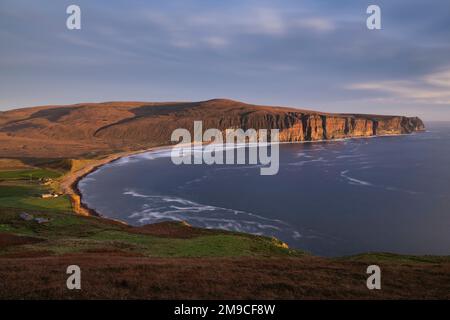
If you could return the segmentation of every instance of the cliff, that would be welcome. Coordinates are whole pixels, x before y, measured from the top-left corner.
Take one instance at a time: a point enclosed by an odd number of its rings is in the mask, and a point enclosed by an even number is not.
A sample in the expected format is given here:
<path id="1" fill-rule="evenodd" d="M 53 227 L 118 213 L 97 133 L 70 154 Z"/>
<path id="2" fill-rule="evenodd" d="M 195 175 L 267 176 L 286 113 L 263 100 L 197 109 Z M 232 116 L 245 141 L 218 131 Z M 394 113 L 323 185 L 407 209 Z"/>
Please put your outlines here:
<path id="1" fill-rule="evenodd" d="M 217 99 L 208 101 L 179 103 L 115 102 L 91 104 L 80 104 L 65 106 L 47 106 L 18 109 L 0 113 L 0 157 L 70 157 L 92 155 L 122 151 L 138 150 L 158 145 L 169 144 L 172 131 L 179 128 L 193 129 L 193 121 L 202 120 L 204 129 L 215 128 L 222 130 L 229 128 L 280 129 L 280 140 L 284 142 L 325 140 L 352 137 L 365 137 L 377 135 L 406 134 L 425 129 L 423 123 L 418 117 L 388 116 L 353 114 L 336 114 L 288 108 L 252 105 L 230 100 Z"/>

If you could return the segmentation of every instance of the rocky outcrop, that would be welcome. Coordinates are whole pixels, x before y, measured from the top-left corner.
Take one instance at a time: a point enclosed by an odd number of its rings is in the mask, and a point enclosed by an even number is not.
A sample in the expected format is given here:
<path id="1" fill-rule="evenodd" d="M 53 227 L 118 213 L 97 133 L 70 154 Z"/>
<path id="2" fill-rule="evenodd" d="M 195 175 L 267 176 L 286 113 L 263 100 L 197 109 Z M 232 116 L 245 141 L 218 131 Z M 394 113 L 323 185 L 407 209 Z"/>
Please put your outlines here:
<path id="1" fill-rule="evenodd" d="M 422 121 L 418 117 L 389 116 L 353 115 L 325 114 L 299 111 L 298 112 L 272 113 L 266 113 L 262 114 L 258 112 L 247 114 L 242 118 L 230 118 L 226 125 L 219 121 L 214 121 L 210 122 L 208 127 L 223 129 L 227 127 L 250 129 L 250 128 L 257 129 L 263 128 L 268 129 L 280 129 L 280 142 L 287 142 L 314 141 L 328 140 L 357 137 L 363 137 L 387 135 L 408 134 L 417 131 L 424 131 L 425 127 Z"/>
<path id="2" fill-rule="evenodd" d="M 385 135 L 408 134 L 417 131 L 424 131 L 425 127 L 422 121 L 416 117 L 412 118 L 400 116 L 382 116 L 350 115 L 352 116 L 343 115 L 317 115 L 301 114 L 298 122 L 294 123 L 289 127 L 281 130 L 280 136 L 280 140 L 286 142 L 328 140 L 355 137 L 365 137 L 381 135 Z"/>

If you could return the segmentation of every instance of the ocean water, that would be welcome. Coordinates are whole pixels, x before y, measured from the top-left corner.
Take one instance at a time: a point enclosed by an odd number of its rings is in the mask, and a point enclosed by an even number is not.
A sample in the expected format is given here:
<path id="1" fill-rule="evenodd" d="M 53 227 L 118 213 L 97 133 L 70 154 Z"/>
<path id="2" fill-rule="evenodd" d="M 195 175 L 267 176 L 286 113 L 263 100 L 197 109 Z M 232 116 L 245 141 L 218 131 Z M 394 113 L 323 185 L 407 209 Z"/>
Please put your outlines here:
<path id="1" fill-rule="evenodd" d="M 293 247 L 324 256 L 338 256 L 377 251 L 407 254 L 450 254 L 450 123 L 427 123 L 427 132 L 408 135 L 309 143 L 285 144 L 280 145 L 280 170 L 276 176 L 260 176 L 260 167 L 253 165 L 173 165 L 168 151 L 152 152 L 124 158 L 104 166 L 83 179 L 79 186 L 85 203 L 105 216 L 122 220 L 134 225 L 140 225 L 170 220 L 184 220 L 195 226 L 224 229 L 277 237 Z"/>

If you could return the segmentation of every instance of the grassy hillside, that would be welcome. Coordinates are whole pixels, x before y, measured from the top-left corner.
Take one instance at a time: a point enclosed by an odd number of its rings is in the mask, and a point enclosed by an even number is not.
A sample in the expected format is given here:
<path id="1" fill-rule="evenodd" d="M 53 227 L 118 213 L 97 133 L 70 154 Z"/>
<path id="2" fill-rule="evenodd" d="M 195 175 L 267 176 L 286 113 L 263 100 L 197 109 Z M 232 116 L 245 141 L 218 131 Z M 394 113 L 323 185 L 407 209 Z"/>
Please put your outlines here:
<path id="1" fill-rule="evenodd" d="M 76 253 L 103 252 L 114 252 L 118 254 L 151 257 L 215 257 L 260 256 L 298 256 L 302 253 L 282 247 L 282 243 L 274 239 L 216 231 L 201 230 L 187 226 L 181 223 L 163 223 L 158 226 L 171 232 L 171 236 L 163 236 L 148 229 L 130 227 L 120 223 L 111 222 L 100 218 L 78 216 L 71 213 L 56 212 L 26 211 L 35 218 L 41 218 L 48 219 L 48 222 L 40 224 L 34 220 L 26 221 L 20 217 L 21 210 L 7 209 L 0 209 L 0 233 L 9 234 L 9 239 L 0 244 L 0 257 L 14 256 L 18 254 L 33 255 L 41 253 L 48 255 L 58 255 Z M 8 244 L 19 242 L 23 236 L 29 242 L 20 246 Z M 180 234 L 184 235 L 180 239 Z"/>

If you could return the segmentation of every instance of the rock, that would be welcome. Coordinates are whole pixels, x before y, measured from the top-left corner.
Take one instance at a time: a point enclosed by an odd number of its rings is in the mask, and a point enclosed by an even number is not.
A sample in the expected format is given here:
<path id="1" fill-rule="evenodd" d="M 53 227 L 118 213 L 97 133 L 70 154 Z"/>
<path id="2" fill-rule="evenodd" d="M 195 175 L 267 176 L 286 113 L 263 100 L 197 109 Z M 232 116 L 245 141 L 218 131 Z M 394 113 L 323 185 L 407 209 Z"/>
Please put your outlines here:
<path id="1" fill-rule="evenodd" d="M 47 223 L 51 220 L 50 219 L 42 218 L 35 218 L 34 221 L 35 221 L 39 224 Z"/>
<path id="2" fill-rule="evenodd" d="M 59 197 L 59 194 L 55 193 L 50 193 L 46 194 L 42 194 L 41 197 L 41 198 L 46 199 L 51 198 L 55 198 Z"/>
<path id="3" fill-rule="evenodd" d="M 33 220 L 34 217 L 31 215 L 27 213 L 24 212 L 20 214 L 20 218 L 26 221 L 30 221 Z"/>
<path id="4" fill-rule="evenodd" d="M 271 240 L 272 244 L 276 246 L 277 247 L 284 249 L 289 249 L 288 243 L 287 245 L 286 243 L 274 237 L 272 237 Z"/>
<path id="5" fill-rule="evenodd" d="M 38 217 L 36 217 L 36 218 L 32 215 L 24 212 L 20 214 L 20 218 L 26 221 L 34 221 L 38 223 L 39 224 L 47 223 L 51 220 L 50 219 Z"/>

